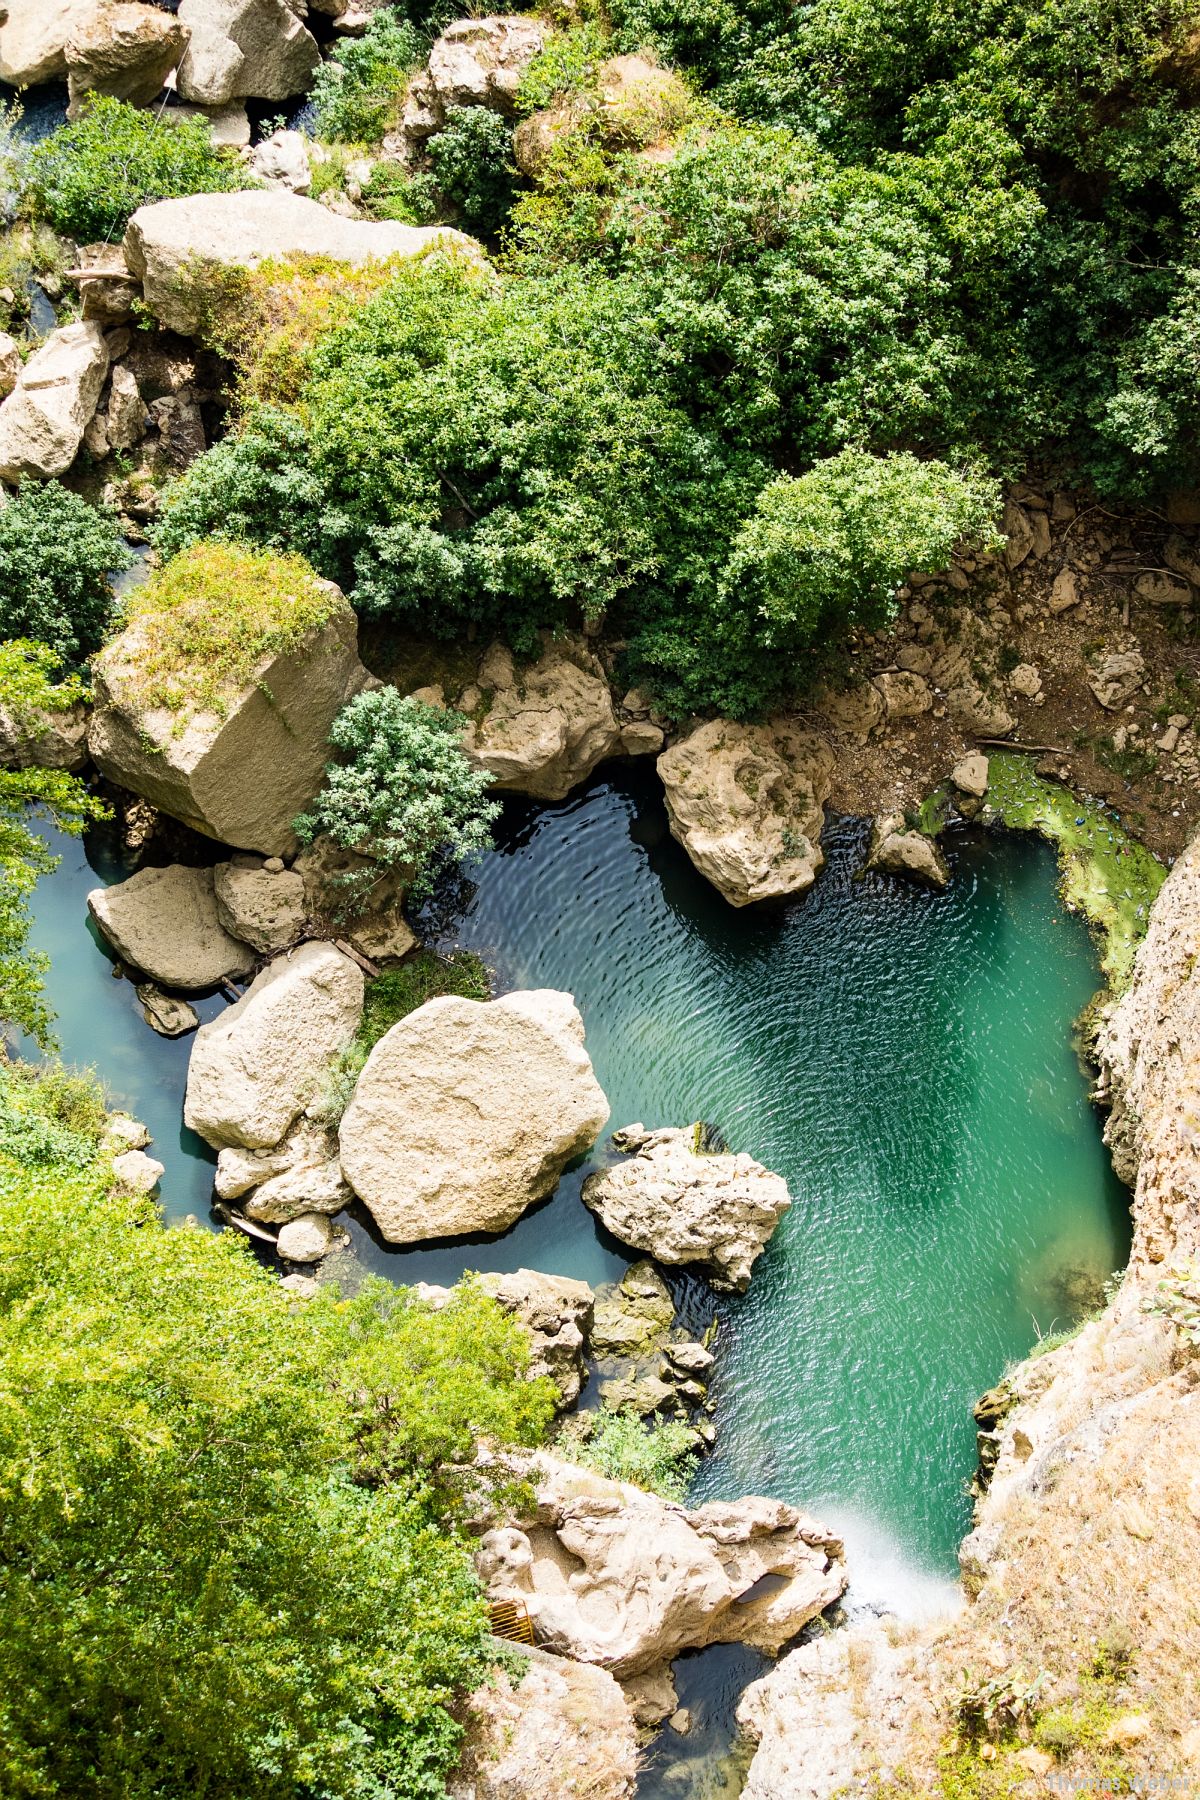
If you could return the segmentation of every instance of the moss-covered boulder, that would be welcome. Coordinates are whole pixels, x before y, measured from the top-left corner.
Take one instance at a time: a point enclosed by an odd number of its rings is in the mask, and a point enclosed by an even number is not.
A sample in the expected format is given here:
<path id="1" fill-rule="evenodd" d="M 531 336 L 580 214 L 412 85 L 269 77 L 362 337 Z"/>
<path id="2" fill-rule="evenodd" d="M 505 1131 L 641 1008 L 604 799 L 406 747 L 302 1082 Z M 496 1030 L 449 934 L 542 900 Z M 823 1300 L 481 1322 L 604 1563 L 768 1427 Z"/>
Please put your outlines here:
<path id="1" fill-rule="evenodd" d="M 94 666 L 95 711 L 89 731 L 89 750 L 103 774 L 199 832 L 243 850 L 281 856 L 297 848 L 292 822 L 320 788 L 333 718 L 369 678 L 357 655 L 357 620 L 337 587 L 319 579 L 303 561 L 214 542 L 184 552 L 158 572 L 132 600 L 127 628 L 98 657 Z"/>

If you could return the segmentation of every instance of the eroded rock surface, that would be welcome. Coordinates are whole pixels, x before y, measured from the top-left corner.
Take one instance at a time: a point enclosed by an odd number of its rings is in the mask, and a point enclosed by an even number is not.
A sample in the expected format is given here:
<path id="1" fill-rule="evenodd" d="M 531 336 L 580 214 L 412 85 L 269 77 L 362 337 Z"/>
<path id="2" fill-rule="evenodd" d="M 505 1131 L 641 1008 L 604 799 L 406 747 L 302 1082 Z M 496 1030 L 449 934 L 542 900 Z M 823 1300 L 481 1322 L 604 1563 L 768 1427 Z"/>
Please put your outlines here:
<path id="1" fill-rule="evenodd" d="M 363 1007 L 364 977 L 358 966 L 329 943 L 313 942 L 272 963 L 257 976 L 240 1000 L 219 1018 L 201 1027 L 192 1049 L 185 1102 L 185 1122 L 215 1148 L 266 1149 L 278 1144 L 319 1089 L 329 1063 L 356 1031 Z"/>
<path id="2" fill-rule="evenodd" d="M 495 15 L 477 19 L 455 20 L 432 44 L 426 68 L 410 84 L 403 115 L 403 129 L 410 138 L 420 141 L 440 129 L 450 108 L 481 106 L 508 113 L 513 111 L 522 72 L 546 42 L 546 28 L 539 20 L 525 16 Z"/>
<path id="3" fill-rule="evenodd" d="M 477 715 L 465 734 L 464 745 L 472 762 L 494 774 L 496 788 L 550 801 L 562 799 L 604 760 L 622 752 L 622 735 L 602 666 L 581 640 L 547 641 L 542 657 L 530 667 L 517 670 L 510 652 L 495 644 L 483 659 L 476 686 L 481 697 Z"/>
<path id="4" fill-rule="evenodd" d="M 834 768 L 833 752 L 825 739 L 781 716 L 764 725 L 746 725 L 720 720 L 704 723 L 657 759 L 671 830 L 698 869 L 735 906 L 802 893 L 812 885 L 825 860 L 819 841 Z"/>
<path id="5" fill-rule="evenodd" d="M 212 869 L 173 865 L 163 868 L 144 868 L 123 882 L 88 893 L 88 909 L 122 961 L 165 986 L 192 992 L 213 987 L 225 978 L 249 974 L 256 962 L 252 948 L 228 934 L 218 915 Z"/>
<path id="6" fill-rule="evenodd" d="M 88 733 L 93 760 L 109 779 L 199 832 L 240 849 L 278 856 L 296 848 L 293 821 L 319 789 L 328 755 L 328 732 L 336 715 L 368 678 L 357 654 L 357 623 L 349 607 L 341 604 L 324 626 L 314 627 L 292 651 L 264 657 L 242 689 L 228 698 L 224 715 L 204 711 L 188 717 L 171 708 L 148 705 L 142 695 L 143 622 L 136 620 L 104 649 L 93 665 L 95 709 Z"/>
<path id="7" fill-rule="evenodd" d="M 747 1154 L 708 1153 L 698 1148 L 700 1128 L 648 1130 L 638 1123 L 614 1134 L 613 1142 L 631 1158 L 588 1178 L 583 1187 L 583 1201 L 621 1242 L 652 1254 L 667 1265 L 697 1265 L 709 1275 L 714 1287 L 744 1292 L 754 1264 L 791 1202 L 785 1182 Z"/>
<path id="8" fill-rule="evenodd" d="M 508 1274 L 486 1273 L 478 1277 L 479 1287 L 519 1320 L 529 1333 L 533 1349 L 529 1372 L 532 1377 L 547 1376 L 556 1384 L 562 1409 L 576 1404 L 585 1378 L 584 1360 L 595 1307 L 595 1294 L 585 1282 L 524 1269 Z"/>
<path id="9" fill-rule="evenodd" d="M 632 1800 L 636 1787 L 638 1747 L 633 1718 L 615 1679 L 605 1670 L 521 1648 L 521 1669 L 501 1670 L 467 1702 L 467 1735 L 459 1766 L 448 1782 L 449 1800 L 561 1800 Z"/>
<path id="10" fill-rule="evenodd" d="M 877 818 L 873 824 L 866 864 L 868 868 L 895 875 L 935 889 L 944 889 L 950 881 L 949 869 L 944 856 L 933 839 L 918 830 L 908 827 L 903 814 L 893 813 Z"/>
<path id="11" fill-rule="evenodd" d="M 484 1003 L 447 996 L 431 1000 L 392 1027 L 372 1050 L 340 1128 L 342 1164 L 347 1177 L 389 1241 L 401 1243 L 508 1228 L 531 1205 L 552 1191 L 568 1161 L 591 1147 L 609 1112 L 584 1046 L 582 1021 L 570 995 L 539 989 Z"/>
<path id="12" fill-rule="evenodd" d="M 217 865 L 213 875 L 217 912 L 227 931 L 263 954 L 273 955 L 292 946 L 303 934 L 306 918 L 304 881 L 300 875 L 288 869 L 268 869 L 256 859 L 246 857 Z"/>
<path id="13" fill-rule="evenodd" d="M 706 1505 L 692 1510 L 543 1454 L 533 1462 L 537 1514 L 527 1529 L 503 1526 L 484 1535 L 476 1563 L 490 1598 L 522 1600 L 531 1614 L 538 1642 L 556 1653 L 611 1669 L 618 1678 L 639 1674 L 688 1649 L 719 1642 L 741 1642 L 774 1652 L 841 1595 L 846 1583 L 841 1542 L 814 1519 L 779 1501 L 756 1498 Z"/>

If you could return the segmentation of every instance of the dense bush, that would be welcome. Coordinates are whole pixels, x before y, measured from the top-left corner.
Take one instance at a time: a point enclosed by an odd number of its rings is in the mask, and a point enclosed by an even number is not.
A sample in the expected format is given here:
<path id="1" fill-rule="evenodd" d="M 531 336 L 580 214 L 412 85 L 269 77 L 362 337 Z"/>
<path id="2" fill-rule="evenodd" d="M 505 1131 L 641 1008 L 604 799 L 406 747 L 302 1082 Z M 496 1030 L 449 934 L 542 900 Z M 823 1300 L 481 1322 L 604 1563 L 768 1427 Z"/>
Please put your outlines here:
<path id="1" fill-rule="evenodd" d="M 90 821 L 104 816 L 104 809 L 78 779 L 57 769 L 0 769 L 0 1025 L 17 1029 L 45 1047 L 52 1042 L 50 1010 L 45 1003 L 42 978 L 50 960 L 42 953 L 29 950 L 30 925 L 29 900 L 39 876 L 54 871 L 59 861 L 35 826 L 40 816 L 70 835 L 79 836 Z M 35 735 L 45 727 L 45 714 L 63 710 L 80 700 L 82 688 L 76 679 L 53 683 L 58 658 L 44 645 L 18 641 L 0 643 L 0 706 L 17 729 Z"/>
<path id="2" fill-rule="evenodd" d="M 487 1671 L 493 1653 L 467 1543 L 455 1531 L 456 1490 L 440 1469 L 469 1455 L 477 1431 L 511 1443 L 536 1441 L 552 1411 L 546 1383 L 527 1381 L 528 1339 L 496 1306 L 468 1286 L 440 1314 L 377 1282 L 347 1302 L 328 1292 L 297 1307 L 233 1235 L 163 1227 L 152 1204 L 108 1196 L 101 1167 L 28 1165 L 8 1141 L 0 1149 L 0 1785 L 6 1793 L 76 1800 L 141 1800 L 188 1791 L 217 1800 L 436 1800 L 462 1734 L 451 1708 Z M 0 1118 L 37 1100 L 37 1089 L 0 1067 Z"/>
<path id="3" fill-rule="evenodd" d="M 517 175 L 512 159 L 512 131 L 502 116 L 484 107 L 450 109 L 443 129 L 428 141 L 427 150 L 438 187 L 453 204 L 465 228 L 489 238 L 497 235 L 511 208 Z"/>
<path id="4" fill-rule="evenodd" d="M 630 1410 L 576 1416 L 566 1421 L 556 1445 L 567 1458 L 593 1468 L 610 1479 L 629 1482 L 670 1500 L 683 1501 L 698 1463 L 695 1433 L 679 1419 L 646 1421 Z"/>
<path id="5" fill-rule="evenodd" d="M 110 576 L 128 566 L 129 556 L 113 516 L 96 509 L 57 482 L 25 483 L 0 511 L 0 639 L 28 638 L 46 644 L 61 661 L 80 661 L 99 646 L 111 622 L 116 606 Z"/>
<path id="6" fill-rule="evenodd" d="M 419 895 L 427 890 L 436 864 L 445 854 L 457 860 L 486 849 L 490 842 L 490 824 L 500 809 L 485 797 L 492 776 L 470 765 L 461 747 L 462 716 L 383 688 L 358 694 L 338 715 L 330 731 L 330 743 L 340 759 L 327 766 L 324 785 L 310 811 L 295 822 L 298 834 L 307 842 L 322 833 L 376 865 L 404 872 L 408 892 Z M 365 898 L 378 880 L 377 869 L 369 868 L 339 876 L 351 902 Z"/>
<path id="7" fill-rule="evenodd" d="M 119 238 L 131 214 L 144 204 L 201 193 L 236 190 L 253 185 L 237 159 L 213 148 L 208 122 L 198 118 L 170 128 L 161 125 L 152 111 L 130 106 L 109 96 L 92 94 L 79 118 L 62 126 L 33 148 L 25 172 L 33 205 L 58 231 L 83 243 Z"/>
<path id="8" fill-rule="evenodd" d="M 376 143 L 395 122 L 408 76 L 421 61 L 425 42 L 416 27 L 386 7 L 374 12 L 363 36 L 340 43 L 335 56 L 322 63 L 310 92 L 318 135 L 336 141 L 367 144 Z"/>

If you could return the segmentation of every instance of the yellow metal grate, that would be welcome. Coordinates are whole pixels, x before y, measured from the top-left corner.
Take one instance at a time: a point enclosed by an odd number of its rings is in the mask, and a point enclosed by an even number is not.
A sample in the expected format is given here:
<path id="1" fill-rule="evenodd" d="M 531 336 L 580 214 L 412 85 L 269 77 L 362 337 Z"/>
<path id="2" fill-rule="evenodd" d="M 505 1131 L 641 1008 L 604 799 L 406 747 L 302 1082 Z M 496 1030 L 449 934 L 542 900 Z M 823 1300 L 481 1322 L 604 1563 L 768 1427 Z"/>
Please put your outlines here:
<path id="1" fill-rule="evenodd" d="M 513 1641 L 533 1646 L 535 1641 L 532 1622 L 524 1602 L 508 1601 L 496 1601 L 488 1603 L 492 1634 Z"/>

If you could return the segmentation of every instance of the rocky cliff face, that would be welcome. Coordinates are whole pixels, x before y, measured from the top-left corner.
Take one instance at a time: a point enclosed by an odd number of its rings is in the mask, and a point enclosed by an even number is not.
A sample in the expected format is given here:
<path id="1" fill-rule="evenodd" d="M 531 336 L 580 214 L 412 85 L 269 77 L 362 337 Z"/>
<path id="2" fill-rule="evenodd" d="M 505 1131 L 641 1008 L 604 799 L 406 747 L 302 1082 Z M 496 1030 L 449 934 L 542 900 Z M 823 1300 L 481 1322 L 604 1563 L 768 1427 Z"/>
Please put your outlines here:
<path id="1" fill-rule="evenodd" d="M 1130 1266 L 1110 1306 L 1065 1346 L 1022 1363 L 994 1392 L 982 1445 L 992 1474 L 960 1556 L 970 1603 L 962 1613 L 902 1642 L 873 1623 L 793 1652 L 742 1701 L 742 1727 L 758 1745 L 745 1794 L 781 1800 L 821 1800 L 872 1782 L 878 1794 L 1039 1792 L 1052 1772 L 1082 1787 L 1096 1779 L 1200 1778 L 1200 1715 L 1194 1677 L 1200 1646 L 1193 1568 L 1200 1537 L 1200 1357 L 1160 1311 L 1190 1287 L 1200 1234 L 1200 842 L 1197 838 L 1178 860 L 1159 897 L 1129 986 L 1106 1020 L 1100 1037 L 1101 1093 L 1112 1105 L 1107 1134 L 1118 1170 L 1133 1186 L 1134 1242 Z M 997 1724 L 972 1741 L 959 1700 L 990 1686 Z"/>

